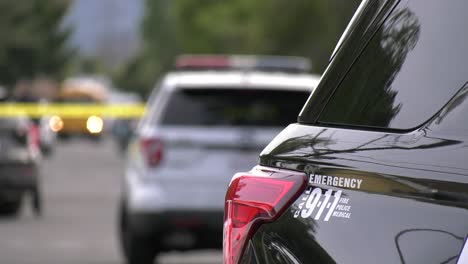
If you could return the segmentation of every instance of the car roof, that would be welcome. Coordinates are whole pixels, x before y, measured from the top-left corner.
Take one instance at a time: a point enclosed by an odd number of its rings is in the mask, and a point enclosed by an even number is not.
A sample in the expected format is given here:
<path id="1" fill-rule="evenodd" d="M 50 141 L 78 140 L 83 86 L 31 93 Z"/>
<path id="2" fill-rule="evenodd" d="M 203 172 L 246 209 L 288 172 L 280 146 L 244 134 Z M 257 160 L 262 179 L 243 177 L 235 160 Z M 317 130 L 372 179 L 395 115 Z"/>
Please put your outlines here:
<path id="1" fill-rule="evenodd" d="M 171 72 L 167 74 L 163 81 L 163 87 L 171 90 L 181 88 L 214 88 L 247 88 L 247 87 L 277 90 L 313 90 L 319 82 L 320 76 L 313 74 L 306 74 L 271 72 L 247 71 L 218 71 L 211 70 L 207 71 L 191 71 Z"/>

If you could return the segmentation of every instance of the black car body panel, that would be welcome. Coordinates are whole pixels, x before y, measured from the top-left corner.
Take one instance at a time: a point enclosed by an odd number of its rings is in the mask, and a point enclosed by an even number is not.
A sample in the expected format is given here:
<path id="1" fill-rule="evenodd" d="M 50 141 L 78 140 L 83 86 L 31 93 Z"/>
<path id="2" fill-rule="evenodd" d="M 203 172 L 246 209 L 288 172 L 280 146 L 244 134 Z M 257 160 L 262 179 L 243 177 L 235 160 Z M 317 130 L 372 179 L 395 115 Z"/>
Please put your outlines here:
<path id="1" fill-rule="evenodd" d="M 406 134 L 397 134 L 295 125 L 291 125 L 265 150 L 261 158 L 262 165 L 286 168 L 308 172 L 312 180 L 320 176 L 338 177 L 337 181 L 309 182 L 309 190 L 321 188 L 321 202 L 325 199 L 324 193 L 329 190 L 342 192 L 341 198 L 347 200 L 339 203 L 329 220 L 325 221 L 327 209 L 317 218 L 318 208 L 308 217 L 295 216 L 297 211 L 305 210 L 304 203 L 308 200 L 307 190 L 276 223 L 264 225 L 252 241 L 264 249 L 256 255 L 267 257 L 258 263 L 278 263 L 274 254 L 286 255 L 272 252 L 275 244 L 285 248 L 301 263 L 309 263 L 309 259 L 322 259 L 316 263 L 440 263 L 458 256 L 468 231 L 468 210 L 468 174 L 466 141 L 460 138 L 444 138 L 427 128 Z M 345 180 L 340 184 L 340 178 L 362 180 L 360 187 L 345 187 Z M 270 249 L 263 248 L 270 244 Z"/>
<path id="2" fill-rule="evenodd" d="M 246 248 L 241 263 L 456 263 L 468 235 L 468 131 L 467 68 L 459 65 L 468 59 L 466 34 L 459 34 L 468 24 L 458 19 L 468 8 L 468 3 L 461 1 L 408 0 L 404 1 L 365 1 L 358 15 L 324 75 L 316 91 L 304 108 L 299 118 L 299 124 L 291 125 L 275 138 L 260 156 L 260 165 L 304 172 L 309 176 L 309 184 L 302 194 L 277 221 L 261 225 Z M 433 58 L 428 58 L 428 52 L 432 52 Z"/>

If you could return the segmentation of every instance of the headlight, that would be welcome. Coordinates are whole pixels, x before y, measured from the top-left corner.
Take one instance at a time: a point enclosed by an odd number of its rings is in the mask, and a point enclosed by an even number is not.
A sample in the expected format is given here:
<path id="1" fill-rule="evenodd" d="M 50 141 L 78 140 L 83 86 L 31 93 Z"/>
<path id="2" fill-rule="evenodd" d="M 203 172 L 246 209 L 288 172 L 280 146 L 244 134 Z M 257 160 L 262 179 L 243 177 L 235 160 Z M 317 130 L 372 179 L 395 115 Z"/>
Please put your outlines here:
<path id="1" fill-rule="evenodd" d="M 86 126 L 89 132 L 93 134 L 97 134 L 103 131 L 103 119 L 97 116 L 90 116 L 87 120 Z"/>
<path id="2" fill-rule="evenodd" d="M 49 121 L 49 125 L 50 129 L 54 132 L 57 132 L 63 129 L 64 124 L 62 119 L 58 116 L 52 116 Z"/>

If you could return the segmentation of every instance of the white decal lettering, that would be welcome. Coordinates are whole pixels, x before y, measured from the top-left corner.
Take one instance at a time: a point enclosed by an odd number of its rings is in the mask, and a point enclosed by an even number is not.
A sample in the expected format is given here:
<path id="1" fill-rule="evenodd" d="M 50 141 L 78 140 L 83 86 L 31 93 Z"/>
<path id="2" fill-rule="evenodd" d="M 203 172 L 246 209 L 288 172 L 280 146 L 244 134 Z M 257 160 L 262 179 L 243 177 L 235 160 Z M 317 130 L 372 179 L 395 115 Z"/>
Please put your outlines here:
<path id="1" fill-rule="evenodd" d="M 317 184 L 321 184 L 321 180 L 322 176 L 320 175 L 316 175 L 314 179 L 314 183 Z"/>
<path id="2" fill-rule="evenodd" d="M 337 177 L 333 177 L 333 186 L 337 186 L 338 184 L 338 178 Z"/>
<path id="3" fill-rule="evenodd" d="M 357 188 L 358 189 L 362 188 L 361 187 L 361 184 L 363 180 L 361 179 L 357 179 L 357 185 L 358 183 Z"/>
<path id="4" fill-rule="evenodd" d="M 321 220 L 328 222 L 332 217 L 349 219 L 351 215 L 352 206 L 348 204 L 349 202 L 349 198 L 342 197 L 342 191 L 340 190 L 335 192 L 331 189 L 327 189 L 323 194 L 323 189 L 318 187 L 314 188 L 310 187 L 305 191 L 305 195 L 301 198 L 301 202 L 298 204 L 297 209 L 294 213 L 294 218 L 300 217 L 303 218 L 307 218 L 312 217 L 317 207 L 317 211 L 318 210 L 314 217 L 315 220 Z M 329 177 L 331 181 L 333 181 L 329 175 L 326 179 L 322 177 L 321 181 L 328 181 Z M 344 178 L 343 180 L 343 186 L 344 184 Z M 330 200 L 333 198 L 333 201 Z"/>
<path id="5" fill-rule="evenodd" d="M 344 187 L 348 188 L 352 187 L 350 185 L 350 181 L 353 179 L 348 178 L 344 178 Z"/>
<path id="6" fill-rule="evenodd" d="M 313 184 L 324 185 L 339 187 L 356 189 L 360 189 L 363 181 L 363 179 L 333 176 L 323 175 L 316 174 L 318 175 L 310 175 L 309 178 L 309 184 Z"/>

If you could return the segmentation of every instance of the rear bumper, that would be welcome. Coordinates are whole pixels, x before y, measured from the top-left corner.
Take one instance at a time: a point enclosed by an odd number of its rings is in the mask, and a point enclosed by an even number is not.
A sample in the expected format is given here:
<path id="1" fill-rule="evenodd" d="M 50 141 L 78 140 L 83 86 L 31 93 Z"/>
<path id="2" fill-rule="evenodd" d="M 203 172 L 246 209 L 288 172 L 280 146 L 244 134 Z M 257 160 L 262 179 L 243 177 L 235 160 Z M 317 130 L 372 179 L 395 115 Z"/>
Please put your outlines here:
<path id="1" fill-rule="evenodd" d="M 223 211 L 188 211 L 179 210 L 177 211 L 169 211 L 157 213 L 132 213 L 128 215 L 128 221 L 133 232 L 138 235 L 145 236 L 149 236 L 155 238 L 158 243 L 161 250 L 177 249 L 212 248 L 222 248 Z"/>
<path id="2" fill-rule="evenodd" d="M 223 211 L 224 207 L 225 185 L 217 185 L 212 183 L 200 185 L 202 184 L 195 185 L 191 183 L 185 182 L 181 179 L 177 180 L 164 182 L 163 177 L 155 181 L 144 179 L 145 176 L 138 173 L 145 173 L 135 169 L 128 169 L 126 173 L 124 188 L 124 196 L 126 201 L 126 205 L 131 212 L 145 214 L 156 214 L 164 212 L 170 212 L 183 211 L 187 209 L 197 212 L 204 211 Z M 197 179 L 197 175 L 193 174 L 189 176 Z"/>
<path id="3" fill-rule="evenodd" d="M 38 169 L 36 163 L 16 164 L 0 164 L 0 189 L 28 189 L 33 188 L 36 186 L 38 179 Z"/>
<path id="4" fill-rule="evenodd" d="M 37 188 L 38 182 L 38 169 L 36 164 L 32 163 L 25 164 L 0 164 L 0 201 L 7 201 L 17 199 L 23 192 L 31 190 Z"/>

